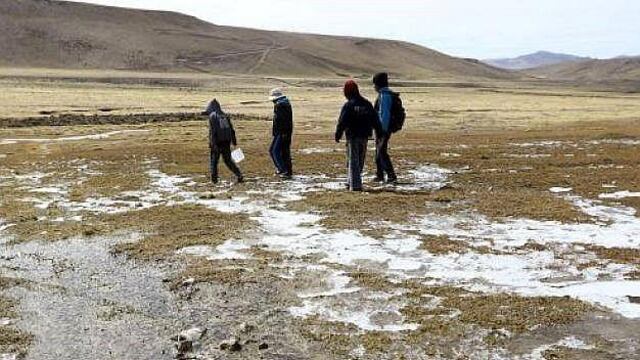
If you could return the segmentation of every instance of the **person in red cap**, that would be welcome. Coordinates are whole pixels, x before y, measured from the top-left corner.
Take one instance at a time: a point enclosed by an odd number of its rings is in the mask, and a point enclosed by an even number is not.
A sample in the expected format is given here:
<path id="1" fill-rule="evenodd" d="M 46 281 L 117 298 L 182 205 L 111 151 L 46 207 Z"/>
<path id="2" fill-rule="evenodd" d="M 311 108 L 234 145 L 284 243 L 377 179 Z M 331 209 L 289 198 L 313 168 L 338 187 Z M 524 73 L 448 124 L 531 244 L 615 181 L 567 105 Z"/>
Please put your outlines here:
<path id="1" fill-rule="evenodd" d="M 376 112 L 372 104 L 360 94 L 357 82 L 350 80 L 344 84 L 344 95 L 347 100 L 342 109 L 335 132 L 335 140 L 338 144 L 346 133 L 347 145 L 348 171 L 348 186 L 351 191 L 362 191 L 362 173 L 365 162 L 368 140 L 373 136 L 373 130 L 381 131 L 381 126 Z"/>

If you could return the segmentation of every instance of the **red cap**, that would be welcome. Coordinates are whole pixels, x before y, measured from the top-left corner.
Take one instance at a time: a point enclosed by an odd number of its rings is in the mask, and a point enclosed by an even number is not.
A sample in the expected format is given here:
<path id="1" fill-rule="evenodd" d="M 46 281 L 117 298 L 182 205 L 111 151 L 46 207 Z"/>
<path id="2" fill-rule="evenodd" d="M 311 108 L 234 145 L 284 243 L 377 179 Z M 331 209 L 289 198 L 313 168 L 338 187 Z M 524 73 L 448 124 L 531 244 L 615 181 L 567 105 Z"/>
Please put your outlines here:
<path id="1" fill-rule="evenodd" d="M 344 88 L 344 94 L 346 98 L 350 99 L 359 95 L 359 88 L 357 84 L 354 80 L 349 80 L 345 83 Z"/>

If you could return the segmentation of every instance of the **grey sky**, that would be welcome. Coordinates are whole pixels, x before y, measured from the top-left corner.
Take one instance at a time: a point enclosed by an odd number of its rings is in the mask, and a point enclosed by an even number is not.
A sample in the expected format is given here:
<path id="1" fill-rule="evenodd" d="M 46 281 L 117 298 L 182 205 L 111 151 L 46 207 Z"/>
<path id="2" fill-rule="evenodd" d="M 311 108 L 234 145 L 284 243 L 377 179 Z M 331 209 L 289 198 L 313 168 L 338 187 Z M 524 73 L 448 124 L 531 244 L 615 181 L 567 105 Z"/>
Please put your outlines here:
<path id="1" fill-rule="evenodd" d="M 410 41 L 454 55 L 479 58 L 509 57 L 539 50 L 555 51 L 602 58 L 623 55 L 640 55 L 640 1 L 634 0 L 221 0 L 90 0 L 89 2 L 109 5 L 183 12 L 220 25 L 232 25 L 274 30 L 297 31 L 328 34 L 366 36 Z"/>

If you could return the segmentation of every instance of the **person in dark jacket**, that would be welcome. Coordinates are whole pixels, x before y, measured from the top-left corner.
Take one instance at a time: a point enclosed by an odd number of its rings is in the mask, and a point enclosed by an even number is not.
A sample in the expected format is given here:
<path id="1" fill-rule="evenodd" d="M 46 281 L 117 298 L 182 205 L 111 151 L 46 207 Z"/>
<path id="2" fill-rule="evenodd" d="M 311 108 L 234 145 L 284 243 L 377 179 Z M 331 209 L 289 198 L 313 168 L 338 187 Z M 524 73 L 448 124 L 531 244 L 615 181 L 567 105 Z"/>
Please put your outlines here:
<path id="1" fill-rule="evenodd" d="M 270 94 L 270 99 L 274 104 L 273 128 L 272 133 L 273 139 L 270 148 L 270 154 L 276 168 L 276 174 L 286 179 L 290 179 L 293 173 L 292 168 L 291 149 L 290 151 L 293 131 L 293 112 L 290 102 L 280 89 L 273 89 Z"/>
<path id="2" fill-rule="evenodd" d="M 375 181 L 384 183 L 386 174 L 388 183 L 397 183 L 397 178 L 388 150 L 391 134 L 390 128 L 392 117 L 393 98 L 394 94 L 389 88 L 388 73 L 379 73 L 374 76 L 373 81 L 374 87 L 378 95 L 375 105 L 382 131 L 376 133 L 376 165 L 377 169 Z"/>
<path id="3" fill-rule="evenodd" d="M 348 186 L 351 191 L 362 191 L 362 173 L 365 163 L 368 139 L 373 135 L 373 129 L 377 132 L 381 131 L 381 127 L 377 115 L 372 104 L 360 94 L 357 82 L 350 80 L 344 84 L 344 94 L 347 100 L 342 109 L 335 132 L 335 140 L 338 144 L 346 132 L 347 146 L 348 170 Z"/>
<path id="4" fill-rule="evenodd" d="M 237 146 L 236 134 L 230 119 L 222 110 L 218 101 L 214 98 L 209 104 L 207 108 L 203 114 L 209 116 L 209 134 L 210 162 L 211 180 L 214 184 L 219 182 L 218 173 L 218 163 L 221 156 L 229 169 L 236 177 L 237 183 L 243 183 L 243 176 L 240 170 L 231 157 L 231 146 Z"/>

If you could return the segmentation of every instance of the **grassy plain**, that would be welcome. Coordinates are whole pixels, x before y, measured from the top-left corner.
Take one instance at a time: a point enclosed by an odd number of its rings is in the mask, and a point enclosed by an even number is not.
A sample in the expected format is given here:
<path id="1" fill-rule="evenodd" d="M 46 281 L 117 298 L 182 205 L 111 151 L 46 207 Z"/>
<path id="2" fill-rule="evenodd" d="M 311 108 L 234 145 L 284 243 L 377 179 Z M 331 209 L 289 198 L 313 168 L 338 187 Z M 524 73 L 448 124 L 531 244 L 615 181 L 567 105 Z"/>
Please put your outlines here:
<path id="1" fill-rule="evenodd" d="M 0 219 L 13 226 L 6 228 L 11 244 L 36 240 L 59 241 L 76 237 L 90 238 L 120 231 L 140 231 L 145 237 L 139 242 L 118 245 L 114 250 L 136 261 L 182 264 L 184 257 L 175 255 L 176 250 L 197 245 L 216 247 L 229 239 L 257 240 L 261 227 L 249 214 L 228 214 L 197 205 L 179 203 L 185 195 L 170 198 L 160 206 L 119 214 L 104 214 L 87 208 L 71 212 L 69 205 L 101 198 L 143 203 L 145 198 L 135 191 L 153 191 L 157 186 L 150 170 L 190 179 L 196 198 L 226 201 L 237 198 L 278 202 L 268 193 L 273 171 L 268 155 L 270 103 L 264 102 L 269 87 L 284 86 L 295 106 L 296 135 L 293 147 L 296 174 L 341 178 L 344 174 L 344 144 L 333 143 L 332 130 L 342 101 L 338 80 L 239 78 L 207 75 L 106 73 L 5 69 L 0 71 L 0 118 L 42 117 L 48 114 L 100 115 L 101 125 L 7 128 L 0 128 Z M 521 218 L 565 224 L 591 224 L 599 220 L 579 210 L 571 200 L 549 191 L 551 187 L 571 188 L 571 194 L 594 200 L 613 185 L 617 190 L 640 191 L 640 154 L 634 142 L 640 142 L 640 94 L 584 91 L 531 84 L 477 84 L 472 87 L 452 83 L 408 84 L 399 88 L 409 113 L 406 129 L 393 139 L 392 152 L 400 174 L 407 174 L 418 166 L 431 164 L 452 170 L 445 187 L 433 190 L 374 189 L 371 183 L 364 194 L 351 194 L 339 189 L 306 193 L 303 199 L 278 205 L 290 210 L 321 214 L 323 231 L 359 231 L 382 242 L 401 225 L 413 224 L 417 217 L 440 215 L 478 214 L 498 223 Z M 369 291 L 382 291 L 405 303 L 399 312 L 408 322 L 419 324 L 415 331 L 364 331 L 350 324 L 314 317 L 295 319 L 282 315 L 283 307 L 298 301 L 290 291 L 307 287 L 304 278 L 284 280 L 278 270 L 294 263 L 313 264 L 314 257 L 275 251 L 260 243 L 250 245 L 251 259 L 238 260 L 197 258 L 187 260 L 170 284 L 174 290 L 188 277 L 198 283 L 257 292 L 271 287 L 267 297 L 278 304 L 273 309 L 293 334 L 287 333 L 306 348 L 338 360 L 365 348 L 364 358 L 411 358 L 412 351 L 447 358 L 480 358 L 486 349 L 503 348 L 517 354 L 530 353 L 535 342 L 552 343 L 578 332 L 596 346 L 579 351 L 584 355 L 616 354 L 605 334 L 579 332 L 581 324 L 593 325 L 598 316 L 616 317 L 602 308 L 568 297 L 546 296 L 528 297 L 507 293 L 481 293 L 450 285 L 431 286 L 428 277 L 398 282 L 366 267 L 334 265 L 350 274 L 351 282 Z M 235 124 L 247 160 L 241 165 L 248 178 L 247 184 L 219 189 L 208 184 L 206 126 L 204 121 L 126 125 L 109 125 L 108 116 L 126 114 L 196 112 L 215 96 L 230 113 L 249 115 Z M 556 252 L 554 247 L 539 244 L 501 251 L 443 236 L 420 236 L 421 248 L 437 258 L 471 253 L 509 255 L 540 251 Z M 640 272 L 636 248 L 587 247 L 554 254 L 558 259 L 586 255 L 599 270 L 610 264 L 625 264 Z M 555 345 L 542 352 L 546 359 L 571 359 L 577 350 Z M 101 140 L 54 141 L 50 139 L 129 130 Z M 640 204 L 633 198 L 603 201 L 614 206 L 624 204 L 640 211 Z M 38 208 L 25 199 L 42 195 L 51 201 Z M 623 337 L 640 326 L 634 323 L 621 331 Z M 3 300 L 4 309 L 15 308 L 14 300 Z M 28 179 L 38 173 L 45 175 L 39 183 Z M 374 96 L 366 82 L 361 83 L 367 96 Z M 63 190 L 38 193 L 39 187 Z M 432 298 L 440 299 L 435 307 L 426 306 Z M 41 139 L 10 142 L 18 138 Z M 82 222 L 69 218 L 82 215 Z"/>

